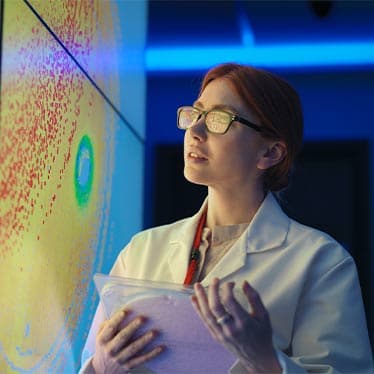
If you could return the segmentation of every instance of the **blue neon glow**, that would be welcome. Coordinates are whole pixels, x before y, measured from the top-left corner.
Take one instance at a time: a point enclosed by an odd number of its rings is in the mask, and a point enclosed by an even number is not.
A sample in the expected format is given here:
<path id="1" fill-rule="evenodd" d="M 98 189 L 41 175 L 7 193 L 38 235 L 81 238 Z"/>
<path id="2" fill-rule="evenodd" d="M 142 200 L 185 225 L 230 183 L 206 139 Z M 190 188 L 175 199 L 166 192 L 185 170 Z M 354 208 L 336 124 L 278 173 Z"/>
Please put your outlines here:
<path id="1" fill-rule="evenodd" d="M 209 68 L 214 65 L 224 62 L 234 61 L 240 63 L 263 67 L 277 68 L 298 67 L 360 66 L 367 65 L 374 65 L 374 42 L 348 42 L 344 43 L 320 43 L 298 44 L 257 45 L 212 47 L 206 46 L 176 47 L 150 47 L 145 50 L 146 67 L 147 71 L 163 71 L 204 70 Z"/>
<path id="2" fill-rule="evenodd" d="M 238 18 L 241 33 L 242 41 L 243 45 L 249 46 L 253 46 L 255 43 L 255 38 L 251 24 L 248 17 L 245 12 L 241 11 L 240 10 Z"/>

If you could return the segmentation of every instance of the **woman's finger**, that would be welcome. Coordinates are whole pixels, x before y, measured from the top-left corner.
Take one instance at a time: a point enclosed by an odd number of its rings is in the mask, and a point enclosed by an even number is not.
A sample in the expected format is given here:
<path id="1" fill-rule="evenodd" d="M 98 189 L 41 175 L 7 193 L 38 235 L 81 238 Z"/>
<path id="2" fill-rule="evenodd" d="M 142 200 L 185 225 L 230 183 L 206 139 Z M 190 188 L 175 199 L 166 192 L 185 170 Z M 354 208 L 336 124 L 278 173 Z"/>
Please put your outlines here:
<path id="1" fill-rule="evenodd" d="M 254 288 L 246 281 L 244 281 L 243 286 L 243 291 L 247 298 L 248 302 L 249 302 L 252 309 L 250 313 L 252 317 L 262 320 L 268 319 L 268 314 L 266 309 L 262 301 L 260 296 Z"/>
<path id="2" fill-rule="evenodd" d="M 130 359 L 129 359 L 122 357 L 120 358 L 120 362 L 122 363 L 124 370 L 128 371 L 141 365 L 152 359 L 157 356 L 164 351 L 165 351 L 166 347 L 162 345 L 152 348 L 149 352 L 145 352 L 141 355 L 135 356 Z"/>
<path id="3" fill-rule="evenodd" d="M 229 329 L 232 333 L 232 329 L 235 325 L 236 328 L 243 329 L 245 324 L 248 324 L 249 314 L 236 299 L 234 293 L 234 288 L 235 284 L 231 282 L 225 283 L 222 287 L 222 294 L 221 298 L 223 306 L 227 312 L 232 318 L 232 323 L 226 323 L 223 327 Z"/>
<path id="4" fill-rule="evenodd" d="M 195 295 L 199 306 L 199 309 L 201 313 L 204 318 L 207 318 L 207 316 L 211 315 L 209 308 L 208 299 L 204 289 L 200 283 L 196 283 L 194 286 Z"/>
<path id="5" fill-rule="evenodd" d="M 143 354 L 142 350 L 160 334 L 155 330 L 151 330 L 146 332 L 140 336 L 135 339 L 129 344 L 124 348 L 121 351 L 118 355 L 118 360 L 120 364 L 128 362 L 132 358 L 136 356 L 142 356 Z"/>
<path id="6" fill-rule="evenodd" d="M 220 280 L 218 278 L 214 278 L 208 290 L 208 301 L 210 309 L 213 315 L 216 320 L 224 317 L 227 313 L 224 307 L 221 302 L 219 291 L 220 284 Z"/>
<path id="7" fill-rule="evenodd" d="M 194 294 L 191 298 L 192 304 L 195 310 L 199 316 L 200 318 L 205 324 L 213 335 L 215 335 L 215 330 L 211 328 L 213 324 L 210 322 L 208 320 L 201 310 L 200 305 L 198 299 Z M 214 320 L 214 318 L 210 318 L 213 320 Z"/>
<path id="8" fill-rule="evenodd" d="M 219 333 L 217 324 L 216 319 L 212 313 L 209 308 L 208 298 L 203 287 L 199 284 L 195 284 L 194 288 L 195 290 L 195 294 L 192 298 L 192 302 L 195 309 L 202 320 L 207 327 L 210 332 L 215 339 L 219 339 Z"/>
<path id="9" fill-rule="evenodd" d="M 117 333 L 108 346 L 109 351 L 113 354 L 115 354 L 122 350 L 131 339 L 134 335 L 137 330 L 145 323 L 146 319 L 144 316 L 139 316 L 130 322 Z"/>
<path id="10" fill-rule="evenodd" d="M 120 310 L 110 319 L 104 322 L 97 336 L 97 340 L 102 344 L 108 343 L 115 336 L 119 330 L 121 324 L 125 318 L 129 315 L 130 311 L 128 310 Z"/>
<path id="11" fill-rule="evenodd" d="M 200 308 L 198 300 L 196 296 L 194 294 L 191 298 L 192 304 L 195 310 L 198 314 L 201 317 L 199 318 L 203 318 Z"/>

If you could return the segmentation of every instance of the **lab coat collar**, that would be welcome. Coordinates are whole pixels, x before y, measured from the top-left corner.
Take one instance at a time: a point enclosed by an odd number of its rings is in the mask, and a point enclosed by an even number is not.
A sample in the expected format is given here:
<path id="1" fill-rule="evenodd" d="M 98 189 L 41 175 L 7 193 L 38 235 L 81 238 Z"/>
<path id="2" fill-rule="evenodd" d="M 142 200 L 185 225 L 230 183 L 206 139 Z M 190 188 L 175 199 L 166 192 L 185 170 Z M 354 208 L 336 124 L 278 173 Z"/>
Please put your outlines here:
<path id="1" fill-rule="evenodd" d="M 268 193 L 252 220 L 248 227 L 238 240 L 207 276 L 202 283 L 208 283 L 215 277 L 224 278 L 239 269 L 245 265 L 247 253 L 261 252 L 279 247 L 283 244 L 286 239 L 289 228 L 290 220 L 280 207 L 272 193 Z M 170 270 L 173 275 L 173 281 L 177 283 L 183 283 L 187 269 L 191 247 L 200 216 L 205 208 L 207 203 L 207 198 L 197 214 L 181 222 L 179 229 L 174 232 L 170 242 L 171 247 L 169 261 Z"/>
<path id="2" fill-rule="evenodd" d="M 247 241 L 246 246 L 247 252 L 253 252 L 264 251 L 278 247 L 282 245 L 286 239 L 290 223 L 290 218 L 284 213 L 272 193 L 268 193 L 249 225 L 246 231 L 246 237 Z"/>

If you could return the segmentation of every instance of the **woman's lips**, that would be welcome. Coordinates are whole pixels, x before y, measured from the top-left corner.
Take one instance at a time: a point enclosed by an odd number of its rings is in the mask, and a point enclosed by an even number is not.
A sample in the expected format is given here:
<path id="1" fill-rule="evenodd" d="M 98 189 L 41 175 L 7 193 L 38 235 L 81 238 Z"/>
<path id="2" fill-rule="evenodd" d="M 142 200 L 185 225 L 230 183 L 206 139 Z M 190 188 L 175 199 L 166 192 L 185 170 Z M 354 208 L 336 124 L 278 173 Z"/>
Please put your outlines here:
<path id="1" fill-rule="evenodd" d="M 196 152 L 188 152 L 187 157 L 188 155 L 188 159 L 197 162 L 203 162 L 209 160 L 206 157 Z"/>

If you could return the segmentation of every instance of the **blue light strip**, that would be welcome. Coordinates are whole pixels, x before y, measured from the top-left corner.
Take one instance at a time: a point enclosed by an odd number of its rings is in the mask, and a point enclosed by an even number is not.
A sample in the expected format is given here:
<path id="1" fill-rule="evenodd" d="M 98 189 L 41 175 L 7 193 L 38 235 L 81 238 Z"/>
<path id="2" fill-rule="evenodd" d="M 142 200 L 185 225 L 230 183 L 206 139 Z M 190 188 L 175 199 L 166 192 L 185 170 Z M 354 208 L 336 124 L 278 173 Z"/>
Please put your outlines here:
<path id="1" fill-rule="evenodd" d="M 210 46 L 188 47 L 150 47 L 145 50 L 146 68 L 148 72 L 205 70 L 218 63 L 233 61 L 245 64 L 249 64 L 260 67 L 277 68 L 320 67 L 361 66 L 374 65 L 374 42 L 348 42 L 344 43 L 320 43 L 298 44 L 285 44 L 254 46 L 232 46 L 214 47 Z"/>

